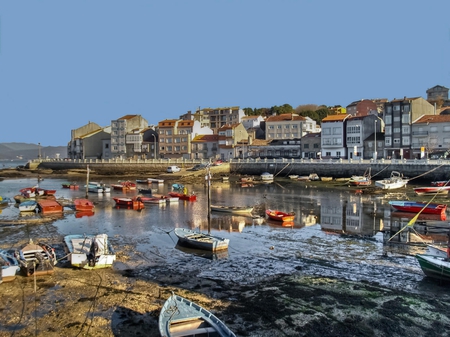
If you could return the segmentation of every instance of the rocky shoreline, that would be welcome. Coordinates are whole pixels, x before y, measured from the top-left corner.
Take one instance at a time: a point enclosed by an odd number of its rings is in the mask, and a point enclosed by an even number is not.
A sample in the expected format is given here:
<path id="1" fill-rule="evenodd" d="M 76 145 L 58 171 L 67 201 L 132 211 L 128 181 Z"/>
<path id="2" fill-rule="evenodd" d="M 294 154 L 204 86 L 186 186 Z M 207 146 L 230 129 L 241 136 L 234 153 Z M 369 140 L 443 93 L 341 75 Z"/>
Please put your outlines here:
<path id="1" fill-rule="evenodd" d="M 186 267 L 186 261 L 170 264 L 153 259 L 143 266 L 128 269 L 127 262 L 138 253 L 134 248 L 134 243 L 124 238 L 113 237 L 112 241 L 117 250 L 117 265 L 112 269 L 92 271 L 72 269 L 64 260 L 60 261 L 53 276 L 34 279 L 19 276 L 12 282 L 0 284 L 1 302 L 0 337 L 7 336 L 159 336 L 157 321 L 161 307 L 172 291 L 202 305 L 223 320 L 237 336 L 326 336 L 448 336 L 450 329 L 448 285 L 424 278 L 422 286 L 428 290 L 390 288 L 379 284 L 318 275 L 308 275 L 299 267 L 292 273 L 242 281 L 225 280 L 203 276 L 200 269 Z M 0 248 L 10 250 L 12 241 L 30 236 L 52 243 L 59 251 L 59 256 L 63 256 L 62 248 L 58 244 L 63 241 L 56 228 L 50 224 L 39 226 L 18 225 L 0 227 Z M 17 171 L 20 175 L 6 177 L 3 171 L 0 175 L 8 179 L 36 176 L 36 172 Z M 319 266 L 328 262 L 321 260 L 309 260 L 297 257 L 303 263 Z M 45 177 L 61 178 L 69 176 L 49 173 Z M 202 172 L 197 175 L 186 179 L 203 179 Z"/>

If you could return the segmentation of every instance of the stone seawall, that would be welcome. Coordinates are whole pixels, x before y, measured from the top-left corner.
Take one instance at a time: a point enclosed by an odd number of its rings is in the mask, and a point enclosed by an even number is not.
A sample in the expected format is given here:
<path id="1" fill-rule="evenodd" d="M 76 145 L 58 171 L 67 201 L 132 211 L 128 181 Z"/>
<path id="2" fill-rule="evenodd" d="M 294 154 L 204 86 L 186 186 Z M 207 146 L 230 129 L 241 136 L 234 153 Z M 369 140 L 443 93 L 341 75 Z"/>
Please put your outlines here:
<path id="1" fill-rule="evenodd" d="M 300 160 L 278 159 L 276 160 L 260 160 L 256 161 L 244 160 L 233 160 L 223 165 L 224 169 L 228 167 L 230 174 L 253 175 L 259 175 L 264 172 L 269 172 L 279 177 L 285 177 L 292 175 L 304 176 L 315 173 L 321 176 L 328 176 L 336 178 L 347 177 L 354 175 L 362 175 L 367 169 L 371 167 L 371 174 L 379 179 L 389 177 L 392 171 L 397 171 L 410 178 L 426 180 L 450 180 L 450 161 L 431 161 L 394 160 L 362 161 L 340 160 L 327 161 L 323 160 Z M 176 165 L 182 168 L 189 168 L 201 162 L 184 160 L 174 161 L 124 161 L 94 162 L 86 160 L 77 162 L 61 161 L 42 161 L 36 166 L 40 169 L 63 170 L 86 169 L 89 164 L 89 169 L 98 174 L 111 175 L 134 174 L 144 175 L 166 173 L 167 167 L 171 165 Z M 36 165 L 36 161 L 30 163 L 30 167 Z"/>

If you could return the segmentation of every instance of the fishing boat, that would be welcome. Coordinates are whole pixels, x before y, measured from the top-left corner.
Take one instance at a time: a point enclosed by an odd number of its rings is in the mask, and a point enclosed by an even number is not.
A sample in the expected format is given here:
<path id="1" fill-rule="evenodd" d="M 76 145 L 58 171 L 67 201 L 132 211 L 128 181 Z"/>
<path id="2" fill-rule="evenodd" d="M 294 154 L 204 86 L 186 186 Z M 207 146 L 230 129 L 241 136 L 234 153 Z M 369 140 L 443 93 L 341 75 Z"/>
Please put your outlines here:
<path id="1" fill-rule="evenodd" d="M 153 183 L 160 184 L 164 183 L 164 180 L 162 179 L 151 178 L 147 178 L 147 182 L 149 183 Z"/>
<path id="2" fill-rule="evenodd" d="M 372 182 L 371 179 L 371 168 L 368 168 L 363 175 L 360 176 L 356 175 L 351 176 L 350 180 L 348 181 L 350 185 L 357 186 L 370 186 Z"/>
<path id="3" fill-rule="evenodd" d="M 328 182 L 333 180 L 333 177 L 320 177 L 320 180 L 323 182 Z"/>
<path id="4" fill-rule="evenodd" d="M 225 206 L 215 205 L 211 205 L 211 211 L 221 212 L 232 213 L 251 213 L 253 209 L 253 207 L 249 206 Z"/>
<path id="5" fill-rule="evenodd" d="M 47 199 L 39 199 L 39 201 L 37 201 L 39 210 L 42 214 L 62 214 L 63 212 L 63 207 L 60 203 L 55 200 Z"/>
<path id="6" fill-rule="evenodd" d="M 115 190 L 128 191 L 132 191 L 137 189 L 136 184 L 132 182 L 128 181 L 123 181 L 116 184 L 112 184 L 111 187 Z"/>
<path id="7" fill-rule="evenodd" d="M 427 255 L 431 255 L 438 256 L 446 258 L 447 256 L 447 252 L 445 248 L 444 247 L 440 247 L 432 244 L 428 244 L 427 247 L 426 253 Z"/>
<path id="8" fill-rule="evenodd" d="M 285 221 L 289 222 L 293 222 L 295 218 L 295 213 L 293 212 L 288 213 L 276 210 L 267 209 L 266 212 L 267 217 L 272 220 L 281 221 L 285 222 Z"/>
<path id="9" fill-rule="evenodd" d="M 427 214 L 445 214 L 447 208 L 446 204 L 429 203 L 410 201 L 389 201 L 389 203 L 394 209 L 405 212 L 419 213 L 419 212 Z"/>
<path id="10" fill-rule="evenodd" d="M 180 201 L 181 200 L 190 201 L 192 202 L 197 200 L 197 196 L 192 192 L 191 194 L 187 194 L 175 192 L 168 192 L 169 196 L 174 197 L 178 197 Z"/>
<path id="11" fill-rule="evenodd" d="M 249 176 L 244 176 L 246 177 L 241 177 L 239 182 L 242 183 L 246 183 L 253 182 L 254 180 L 254 178 Z"/>
<path id="12" fill-rule="evenodd" d="M 158 322 L 160 335 L 163 337 L 197 336 L 226 337 L 237 337 L 222 321 L 209 311 L 195 303 L 188 300 L 178 295 L 172 294 L 165 302 L 160 313 Z"/>
<path id="13" fill-rule="evenodd" d="M 229 239 L 224 238 L 210 235 L 211 234 L 205 234 L 198 232 L 193 231 L 189 229 L 180 228 L 176 228 L 174 231 L 175 235 L 178 237 L 179 243 L 194 248 L 206 250 L 211 251 L 215 251 L 227 249 L 229 244 Z"/>
<path id="14" fill-rule="evenodd" d="M 0 265 L 1 269 L 0 278 L 0 283 L 13 281 L 16 277 L 16 273 L 21 270 L 18 262 L 16 258 L 5 250 L 0 249 Z"/>
<path id="15" fill-rule="evenodd" d="M 444 195 L 448 194 L 450 190 L 450 186 L 433 186 L 429 187 L 422 187 L 414 188 L 414 192 L 418 195 L 433 195 L 437 194 L 440 195 Z"/>
<path id="16" fill-rule="evenodd" d="M 64 237 L 64 247 L 72 266 L 85 269 L 94 269 L 107 268 L 111 267 L 116 259 L 116 256 L 114 250 L 109 242 L 107 234 L 87 235 L 76 234 L 74 235 L 68 235 Z"/>
<path id="17" fill-rule="evenodd" d="M 401 188 L 407 185 L 409 179 L 405 179 L 400 173 L 396 171 L 392 171 L 390 177 L 381 180 L 375 181 L 375 186 L 385 190 L 396 189 Z"/>
<path id="18" fill-rule="evenodd" d="M 416 257 L 422 270 L 424 274 L 432 278 L 446 281 L 450 281 L 450 262 L 446 256 L 434 255 L 421 254 L 417 254 Z"/>
<path id="19" fill-rule="evenodd" d="M 92 211 L 94 208 L 95 207 L 93 202 L 87 199 L 83 198 L 78 198 L 74 200 L 74 207 L 76 211 Z"/>
<path id="20" fill-rule="evenodd" d="M 30 276 L 34 275 L 38 276 L 45 275 L 50 275 L 54 273 L 54 267 L 57 262 L 56 255 L 53 248 L 47 244 L 43 243 L 34 244 L 30 238 L 30 242 L 18 250 L 15 251 L 14 256 L 18 261 L 22 271 L 26 276 Z"/>
<path id="21" fill-rule="evenodd" d="M 268 172 L 263 172 L 260 176 L 262 181 L 273 181 L 274 177 L 274 175 Z"/>
<path id="22" fill-rule="evenodd" d="M 20 212 L 34 212 L 36 209 L 38 204 L 37 203 L 35 200 L 26 200 L 28 201 L 21 202 L 18 207 Z"/>
<path id="23" fill-rule="evenodd" d="M 139 196 L 137 196 L 132 198 L 120 197 L 113 197 L 114 202 L 115 200 L 116 208 L 125 208 L 129 209 L 140 210 L 144 208 L 144 204 Z"/>

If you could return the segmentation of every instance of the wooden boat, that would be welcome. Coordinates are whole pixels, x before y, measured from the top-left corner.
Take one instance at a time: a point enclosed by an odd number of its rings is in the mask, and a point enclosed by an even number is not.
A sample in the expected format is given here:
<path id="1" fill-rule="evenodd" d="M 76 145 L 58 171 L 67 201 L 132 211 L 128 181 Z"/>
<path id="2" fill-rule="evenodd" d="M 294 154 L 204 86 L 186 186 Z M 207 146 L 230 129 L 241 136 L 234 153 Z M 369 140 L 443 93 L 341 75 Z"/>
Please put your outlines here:
<path id="1" fill-rule="evenodd" d="M 368 168 L 362 176 L 354 175 L 351 177 L 349 181 L 348 181 L 350 185 L 357 186 L 370 186 L 372 182 L 371 179 L 371 168 Z"/>
<path id="2" fill-rule="evenodd" d="M 422 270 L 424 274 L 432 278 L 446 281 L 450 281 L 450 261 L 448 261 L 447 257 L 440 256 L 436 255 L 418 254 L 417 253 L 416 257 Z"/>
<path id="3" fill-rule="evenodd" d="M 107 268 L 111 267 L 116 259 L 116 256 L 114 250 L 109 242 L 107 234 L 87 235 L 76 234 L 74 235 L 68 235 L 64 237 L 65 250 L 68 255 L 69 260 L 72 266 L 85 269 L 94 269 Z"/>
<path id="4" fill-rule="evenodd" d="M 414 188 L 414 192 L 418 195 L 436 195 L 434 194 L 443 195 L 448 194 L 450 190 L 450 186 L 432 186 L 430 187 L 422 187 Z"/>
<path id="5" fill-rule="evenodd" d="M 320 180 L 320 176 L 319 178 L 318 174 L 314 173 L 310 173 L 312 174 L 309 174 L 308 178 L 312 181 L 318 181 Z"/>
<path id="6" fill-rule="evenodd" d="M 74 207 L 76 211 L 92 211 L 94 208 L 95 207 L 93 202 L 87 199 L 83 198 L 79 198 L 74 200 Z"/>
<path id="7" fill-rule="evenodd" d="M 39 211 L 43 214 L 59 214 L 63 213 L 63 206 L 55 200 L 45 199 L 39 199 L 38 204 Z"/>
<path id="8" fill-rule="evenodd" d="M 87 186 L 85 184 L 85 188 L 86 186 L 88 190 L 88 192 L 99 193 L 103 193 L 104 191 L 102 187 L 100 185 L 94 184 L 89 183 Z"/>
<path id="9" fill-rule="evenodd" d="M 446 258 L 447 256 L 447 252 L 445 248 L 437 246 L 430 244 L 428 244 L 426 253 L 427 255 L 431 255 L 438 256 Z"/>
<path id="10" fill-rule="evenodd" d="M 34 244 L 31 239 L 30 242 L 15 252 L 14 256 L 18 260 L 20 267 L 22 271 L 26 276 L 30 276 L 34 275 L 38 276 L 43 275 L 50 275 L 54 273 L 54 267 L 57 262 L 56 255 L 53 248 L 46 244 L 42 243 Z"/>
<path id="11" fill-rule="evenodd" d="M 221 212 L 234 213 L 251 213 L 253 209 L 253 207 L 247 206 L 227 206 L 211 205 L 211 211 Z"/>
<path id="12" fill-rule="evenodd" d="M 285 222 L 285 221 L 289 222 L 293 222 L 295 218 L 295 213 L 293 212 L 288 213 L 276 210 L 267 209 L 266 212 L 267 217 L 272 220 L 281 221 Z"/>
<path id="13" fill-rule="evenodd" d="M 389 201 L 390 205 L 397 210 L 405 212 L 419 213 L 419 212 L 427 214 L 442 214 L 446 212 L 447 206 L 446 204 L 429 203 L 410 201 Z"/>
<path id="14" fill-rule="evenodd" d="M 169 203 L 173 202 L 177 202 L 179 201 L 179 197 L 173 197 L 169 195 L 153 194 L 153 197 L 158 198 L 164 200 Z"/>
<path id="15" fill-rule="evenodd" d="M 221 237 L 214 236 L 207 234 L 196 232 L 188 229 L 180 228 L 175 228 L 174 233 L 178 237 L 179 243 L 194 248 L 206 250 L 210 251 L 214 251 L 228 249 L 229 240 Z"/>
<path id="16" fill-rule="evenodd" d="M 375 185 L 376 187 L 380 187 L 382 189 L 397 189 L 406 186 L 408 182 L 408 180 L 404 178 L 403 177 L 400 173 L 396 171 L 392 171 L 390 177 L 382 180 L 375 181 Z"/>
<path id="17" fill-rule="evenodd" d="M 151 188 L 143 189 L 139 188 L 138 191 L 139 194 L 152 195 L 153 192 Z"/>
<path id="18" fill-rule="evenodd" d="M 13 281 L 16 277 L 16 273 L 21 270 L 18 262 L 16 258 L 5 250 L 0 249 L 0 265 L 1 269 L 0 276 L 0 283 Z"/>
<path id="19" fill-rule="evenodd" d="M 309 176 L 300 176 L 296 179 L 299 181 L 310 181 L 310 180 Z"/>
<path id="20" fill-rule="evenodd" d="M 288 177 L 293 180 L 297 180 L 299 176 L 297 175 L 289 175 Z"/>
<path id="21" fill-rule="evenodd" d="M 8 206 L 11 202 L 12 204 L 12 200 L 8 197 L 6 197 L 0 196 L 0 206 Z"/>
<path id="22" fill-rule="evenodd" d="M 165 204 L 166 202 L 166 200 L 164 199 L 153 197 L 147 197 L 141 196 L 140 198 L 143 203 L 156 204 Z"/>
<path id="23" fill-rule="evenodd" d="M 274 177 L 274 175 L 268 172 L 263 172 L 260 176 L 262 181 L 273 181 Z"/>
<path id="24" fill-rule="evenodd" d="M 79 185 L 75 183 L 63 183 L 62 186 L 62 188 L 70 189 L 74 190 L 78 190 L 79 189 Z"/>
<path id="25" fill-rule="evenodd" d="M 173 294 L 165 302 L 160 313 L 158 322 L 160 334 L 163 337 L 200 336 L 223 337 L 237 337 L 222 321 L 209 311 L 195 303 L 177 295 Z"/>
<path id="26" fill-rule="evenodd" d="M 144 208 L 145 207 L 140 197 L 127 198 L 123 197 L 114 197 L 113 200 L 114 200 L 116 204 L 116 208 L 125 208 L 129 209 L 140 210 Z"/>
<path id="27" fill-rule="evenodd" d="M 135 183 L 128 181 L 123 181 L 116 184 L 112 184 L 111 187 L 115 190 L 129 191 L 136 190 L 137 188 Z"/>
<path id="28" fill-rule="evenodd" d="M 147 182 L 150 183 L 155 183 L 160 184 L 164 183 L 164 180 L 163 179 L 147 178 Z"/>
<path id="29" fill-rule="evenodd" d="M 252 182 L 254 181 L 253 177 L 245 176 L 247 177 L 241 177 L 240 179 L 240 183 L 247 183 Z"/>
<path id="30" fill-rule="evenodd" d="M 19 211 L 22 212 L 34 212 L 36 209 L 38 204 L 37 203 L 35 200 L 26 200 L 28 201 L 21 202 L 19 205 Z"/>
<path id="31" fill-rule="evenodd" d="M 192 201 L 196 201 L 197 199 L 196 195 L 193 193 L 189 194 L 185 194 L 176 192 L 169 192 L 168 194 L 172 197 L 178 197 L 180 201 L 181 200 Z"/>
<path id="32" fill-rule="evenodd" d="M 324 182 L 332 181 L 333 179 L 333 177 L 321 177 L 320 180 Z"/>

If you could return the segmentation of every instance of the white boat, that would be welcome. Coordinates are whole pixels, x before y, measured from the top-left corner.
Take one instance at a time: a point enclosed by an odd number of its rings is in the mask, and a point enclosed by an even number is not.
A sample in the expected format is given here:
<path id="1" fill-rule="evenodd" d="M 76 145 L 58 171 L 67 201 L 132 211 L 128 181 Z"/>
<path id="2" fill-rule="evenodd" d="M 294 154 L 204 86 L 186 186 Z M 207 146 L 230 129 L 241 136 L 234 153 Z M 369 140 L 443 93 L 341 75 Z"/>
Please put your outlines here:
<path id="1" fill-rule="evenodd" d="M 297 175 L 289 175 L 288 177 L 291 179 L 295 180 L 298 179 L 299 176 Z"/>
<path id="2" fill-rule="evenodd" d="M 194 248 L 206 250 L 211 251 L 215 251 L 227 249 L 229 244 L 229 239 L 224 238 L 198 232 L 183 228 L 175 228 L 174 233 L 179 238 L 179 243 Z"/>
<path id="3" fill-rule="evenodd" d="M 31 238 L 29 243 L 24 245 L 24 246 L 15 252 L 14 256 L 18 261 L 22 271 L 26 276 L 30 276 L 34 275 L 38 276 L 45 275 L 52 275 L 54 272 L 54 266 L 56 265 L 57 261 L 56 255 L 54 249 L 50 245 L 43 243 L 39 243 L 35 244 Z"/>
<path id="4" fill-rule="evenodd" d="M 408 182 L 408 179 L 405 179 L 400 173 L 396 171 L 392 171 L 390 177 L 382 180 L 375 181 L 375 185 L 376 187 L 380 187 L 382 189 L 397 189 L 406 186 Z"/>
<path id="5" fill-rule="evenodd" d="M 35 211 L 38 204 L 37 201 L 33 200 L 26 200 L 28 201 L 21 202 L 18 207 L 20 212 L 33 212 Z"/>
<path id="6" fill-rule="evenodd" d="M 97 185 L 91 184 L 90 183 L 86 186 L 86 185 L 84 186 L 87 187 L 87 188 L 89 192 L 98 193 L 103 193 L 103 188 Z"/>
<path id="7" fill-rule="evenodd" d="M 272 181 L 274 178 L 273 174 L 272 174 L 268 172 L 265 172 L 260 175 L 262 176 L 260 176 L 262 181 Z"/>
<path id="8" fill-rule="evenodd" d="M 109 243 L 107 234 L 87 235 L 76 234 L 74 235 L 68 235 L 64 237 L 64 242 L 66 253 L 69 254 L 69 260 L 72 266 L 85 269 L 98 269 L 111 267 L 116 259 L 115 253 L 110 243 Z"/>
<path id="9" fill-rule="evenodd" d="M 88 186 L 88 190 L 92 192 L 105 193 L 109 193 L 111 192 L 111 188 L 107 186 L 103 183 L 97 182 L 89 181 Z M 92 187 L 92 191 L 90 190 Z"/>
<path id="10" fill-rule="evenodd" d="M 147 178 L 148 183 L 155 183 L 160 184 L 164 183 L 164 180 L 163 179 Z"/>
<path id="11" fill-rule="evenodd" d="M 204 336 L 227 337 L 237 337 L 222 321 L 209 311 L 195 303 L 177 295 L 173 294 L 165 302 L 159 316 L 159 330 L 162 337 Z"/>
<path id="12" fill-rule="evenodd" d="M 447 252 L 445 248 L 429 244 L 428 246 L 427 244 L 427 249 L 426 253 L 427 255 L 431 255 L 438 256 L 446 258 L 447 256 Z"/>
<path id="13" fill-rule="evenodd" d="M 1 269 L 0 278 L 0 283 L 5 282 L 13 281 L 16 277 L 16 273 L 21 269 L 17 260 L 13 255 L 8 253 L 7 251 L 3 250 L 0 249 L 0 265 Z"/>

